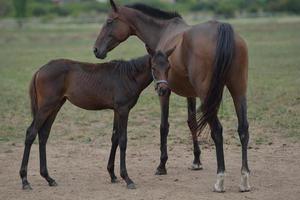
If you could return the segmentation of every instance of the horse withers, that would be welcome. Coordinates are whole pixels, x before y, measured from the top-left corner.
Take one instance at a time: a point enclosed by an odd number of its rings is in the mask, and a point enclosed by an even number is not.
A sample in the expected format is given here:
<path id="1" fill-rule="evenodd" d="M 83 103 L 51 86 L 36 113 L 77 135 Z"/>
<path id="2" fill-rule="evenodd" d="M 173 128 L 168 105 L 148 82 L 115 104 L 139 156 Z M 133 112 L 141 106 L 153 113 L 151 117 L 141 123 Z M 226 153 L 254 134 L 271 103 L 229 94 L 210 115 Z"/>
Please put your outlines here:
<path id="1" fill-rule="evenodd" d="M 111 140 L 112 144 L 107 169 L 111 178 L 111 182 L 116 182 L 117 178 L 114 171 L 115 154 L 118 146 L 120 147 L 120 175 L 126 182 L 128 188 L 131 189 L 135 188 L 135 184 L 129 177 L 127 173 L 125 160 L 127 143 L 127 130 L 128 116 L 130 111 L 135 105 L 141 93 L 152 81 L 152 77 L 150 63 L 150 57 L 149 55 L 129 61 L 116 61 L 100 64 L 85 63 L 63 59 L 52 61 L 40 68 L 33 76 L 30 86 L 30 91 L 31 105 L 33 120 L 26 133 L 25 146 L 23 158 L 20 173 L 23 190 L 32 189 L 27 179 L 27 169 L 30 151 L 32 145 L 38 133 L 39 141 L 40 167 L 40 173 L 46 180 L 50 186 L 57 186 L 56 181 L 50 177 L 47 167 L 46 154 L 46 145 L 49 135 L 51 127 L 60 109 L 67 100 L 79 107 L 88 110 L 95 110 L 112 109 L 114 113 L 113 131 Z"/>

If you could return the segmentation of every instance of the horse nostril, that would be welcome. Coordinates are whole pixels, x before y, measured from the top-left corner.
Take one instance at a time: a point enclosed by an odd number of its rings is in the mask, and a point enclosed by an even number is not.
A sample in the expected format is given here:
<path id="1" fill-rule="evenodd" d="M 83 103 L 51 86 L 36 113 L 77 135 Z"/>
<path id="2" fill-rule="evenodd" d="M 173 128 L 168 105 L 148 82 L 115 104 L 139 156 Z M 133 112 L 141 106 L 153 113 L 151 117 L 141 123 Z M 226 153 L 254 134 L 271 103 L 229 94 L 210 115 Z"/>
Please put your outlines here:
<path id="1" fill-rule="evenodd" d="M 99 50 L 95 47 L 94 46 L 93 52 L 96 54 L 98 51 Z"/>

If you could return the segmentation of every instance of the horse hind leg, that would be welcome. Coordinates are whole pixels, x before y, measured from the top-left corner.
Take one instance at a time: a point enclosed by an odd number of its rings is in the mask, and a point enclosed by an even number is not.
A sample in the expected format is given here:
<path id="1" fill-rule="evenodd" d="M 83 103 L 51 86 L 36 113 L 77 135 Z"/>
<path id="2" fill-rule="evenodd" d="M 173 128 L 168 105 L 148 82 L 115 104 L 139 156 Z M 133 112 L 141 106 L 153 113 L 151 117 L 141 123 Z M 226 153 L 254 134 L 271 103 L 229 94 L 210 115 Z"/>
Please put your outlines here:
<path id="1" fill-rule="evenodd" d="M 248 127 L 249 127 L 247 117 L 247 103 L 245 95 L 240 97 L 233 97 L 234 99 L 234 103 L 238 119 L 238 132 L 241 143 L 242 149 L 242 159 L 241 176 L 240 191 L 243 192 L 247 192 L 251 190 L 250 184 L 249 183 L 249 179 L 250 171 L 248 165 L 247 151 L 249 138 L 249 134 Z"/>
<path id="2" fill-rule="evenodd" d="M 49 176 L 47 165 L 46 152 L 46 145 L 50 132 L 52 125 L 56 117 L 58 112 L 64 103 L 65 101 L 64 99 L 58 106 L 50 115 L 45 122 L 38 133 L 39 139 L 39 144 L 40 164 L 40 173 L 43 178 L 48 182 L 49 186 L 57 186 L 57 185 L 56 181 Z"/>
<path id="3" fill-rule="evenodd" d="M 194 155 L 194 159 L 192 163 L 191 170 L 201 170 L 203 169 L 202 164 L 200 160 L 200 156 L 201 152 L 199 145 L 197 134 L 197 132 L 195 128 L 196 123 L 197 125 L 196 116 L 196 99 L 194 98 L 187 98 L 188 117 L 188 118 L 187 122 L 189 127 L 192 134 L 193 146 L 194 152 L 193 150 Z"/>
<path id="4" fill-rule="evenodd" d="M 25 145 L 22 162 L 21 167 L 19 172 L 22 182 L 22 188 L 25 190 L 30 190 L 32 189 L 27 179 L 27 174 L 28 162 L 30 154 L 31 147 L 36 137 L 39 130 L 42 126 L 46 120 L 49 114 L 49 110 L 45 109 L 40 109 L 34 117 L 34 119 L 30 127 L 27 129 L 25 141 Z"/>
<path id="5" fill-rule="evenodd" d="M 214 186 L 214 191 L 217 192 L 225 192 L 225 188 L 224 184 L 225 178 L 225 164 L 224 160 L 223 141 L 223 129 L 218 117 L 214 117 L 216 118 L 210 122 L 209 123 L 211 130 L 211 136 L 215 144 L 216 149 L 217 163 L 217 180 Z"/>

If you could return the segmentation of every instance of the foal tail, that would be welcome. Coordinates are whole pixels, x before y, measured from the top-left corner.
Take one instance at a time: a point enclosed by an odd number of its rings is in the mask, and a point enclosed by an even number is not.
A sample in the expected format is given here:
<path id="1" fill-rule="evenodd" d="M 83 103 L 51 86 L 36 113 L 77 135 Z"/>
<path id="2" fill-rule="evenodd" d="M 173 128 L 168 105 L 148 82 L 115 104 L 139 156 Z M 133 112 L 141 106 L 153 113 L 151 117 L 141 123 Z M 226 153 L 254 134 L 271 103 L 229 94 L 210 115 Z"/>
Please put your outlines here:
<path id="1" fill-rule="evenodd" d="M 30 98 L 31 102 L 31 109 L 32 117 L 34 118 L 36 114 L 38 108 L 37 107 L 37 101 L 36 86 L 36 77 L 38 72 L 36 72 L 33 77 L 30 84 L 29 91 Z"/>
<path id="2" fill-rule="evenodd" d="M 217 115 L 221 103 L 226 79 L 234 58 L 235 50 L 234 31 L 231 25 L 227 23 L 221 23 L 218 28 L 217 41 L 212 77 L 209 89 L 206 97 L 200 108 L 197 113 L 203 112 L 201 116 L 197 117 L 197 130 L 200 134 L 203 129 L 204 129 L 208 122 L 212 122 Z"/>

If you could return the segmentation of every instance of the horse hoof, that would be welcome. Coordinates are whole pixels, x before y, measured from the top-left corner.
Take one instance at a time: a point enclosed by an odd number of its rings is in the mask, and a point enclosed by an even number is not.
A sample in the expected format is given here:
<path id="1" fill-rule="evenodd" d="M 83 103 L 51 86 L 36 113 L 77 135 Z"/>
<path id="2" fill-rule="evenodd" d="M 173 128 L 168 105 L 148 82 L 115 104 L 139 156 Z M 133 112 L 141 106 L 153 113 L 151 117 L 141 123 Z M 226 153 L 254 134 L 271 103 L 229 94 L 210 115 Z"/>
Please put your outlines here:
<path id="1" fill-rule="evenodd" d="M 251 191 L 251 187 L 245 187 L 241 185 L 240 186 L 239 191 L 243 193 L 246 192 L 250 192 Z"/>
<path id="2" fill-rule="evenodd" d="M 127 185 L 127 189 L 136 189 L 136 187 L 134 183 L 131 183 Z"/>
<path id="3" fill-rule="evenodd" d="M 215 185 L 214 184 L 214 189 L 213 191 L 218 193 L 222 193 L 225 192 L 224 182 L 225 174 L 223 173 L 219 173 L 217 176 L 217 181 Z"/>
<path id="4" fill-rule="evenodd" d="M 239 189 L 240 192 L 249 192 L 251 189 L 249 182 L 249 172 L 242 172 L 241 179 L 241 183 Z"/>
<path id="5" fill-rule="evenodd" d="M 200 170 L 204 169 L 202 168 L 204 167 L 200 164 L 196 164 L 194 163 L 192 164 L 190 169 L 195 171 Z"/>
<path id="6" fill-rule="evenodd" d="M 216 184 L 215 183 L 213 191 L 217 193 L 224 193 L 225 192 L 225 188 L 224 187 L 220 187 Z"/>
<path id="7" fill-rule="evenodd" d="M 165 169 L 157 168 L 155 175 L 166 175 L 167 174 L 167 170 Z"/>
<path id="8" fill-rule="evenodd" d="M 112 180 L 111 178 L 111 183 L 114 183 L 112 184 L 117 183 L 119 182 L 117 178 L 113 178 Z"/>
<path id="9" fill-rule="evenodd" d="M 29 183 L 28 184 L 24 184 L 22 187 L 23 190 L 28 190 L 26 191 L 32 190 L 32 188 Z"/>
<path id="10" fill-rule="evenodd" d="M 54 180 L 48 183 L 50 187 L 54 187 L 58 186 L 57 182 Z"/>

